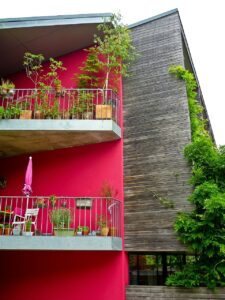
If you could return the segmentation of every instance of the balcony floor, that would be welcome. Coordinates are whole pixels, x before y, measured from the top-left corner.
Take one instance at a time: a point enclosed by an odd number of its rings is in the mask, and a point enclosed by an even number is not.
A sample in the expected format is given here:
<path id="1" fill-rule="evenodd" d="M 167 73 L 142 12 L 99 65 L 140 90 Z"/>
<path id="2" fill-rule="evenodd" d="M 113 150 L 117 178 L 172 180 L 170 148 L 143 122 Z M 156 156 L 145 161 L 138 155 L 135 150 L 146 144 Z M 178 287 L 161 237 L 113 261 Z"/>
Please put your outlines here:
<path id="1" fill-rule="evenodd" d="M 13 120 L 0 120 L 0 157 L 13 156 L 22 154 L 38 152 L 84 145 L 104 142 L 116 140 L 121 138 L 121 128 L 112 120 L 25 120 L 15 119 Z"/>
<path id="2" fill-rule="evenodd" d="M 118 251 L 122 250 L 122 239 L 118 237 L 84 236 L 86 237 L 81 236 L 71 237 L 41 236 L 34 236 L 30 237 L 22 236 L 0 236 L 0 250 L 62 250 L 95 251 Z"/>

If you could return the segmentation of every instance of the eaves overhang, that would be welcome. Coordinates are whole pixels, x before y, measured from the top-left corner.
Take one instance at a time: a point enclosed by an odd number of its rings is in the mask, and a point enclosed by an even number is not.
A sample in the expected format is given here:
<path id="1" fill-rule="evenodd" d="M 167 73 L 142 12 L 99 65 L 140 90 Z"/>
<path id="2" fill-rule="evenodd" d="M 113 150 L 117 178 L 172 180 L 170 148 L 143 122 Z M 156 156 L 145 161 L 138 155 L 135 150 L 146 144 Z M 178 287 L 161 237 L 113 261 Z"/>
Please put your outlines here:
<path id="1" fill-rule="evenodd" d="M 51 57 L 58 57 L 89 46 L 93 44 L 93 37 L 97 32 L 97 26 L 105 20 L 109 20 L 112 15 L 111 13 L 103 13 L 99 14 L 85 14 L 60 16 L 38 17 L 17 18 L 9 19 L 0 19 L 0 39 L 1 43 L 0 52 L 1 57 L 0 64 L 0 77 L 4 77 L 22 70 L 22 65 L 24 53 L 27 51 L 34 53 L 42 53 L 47 61 Z"/>

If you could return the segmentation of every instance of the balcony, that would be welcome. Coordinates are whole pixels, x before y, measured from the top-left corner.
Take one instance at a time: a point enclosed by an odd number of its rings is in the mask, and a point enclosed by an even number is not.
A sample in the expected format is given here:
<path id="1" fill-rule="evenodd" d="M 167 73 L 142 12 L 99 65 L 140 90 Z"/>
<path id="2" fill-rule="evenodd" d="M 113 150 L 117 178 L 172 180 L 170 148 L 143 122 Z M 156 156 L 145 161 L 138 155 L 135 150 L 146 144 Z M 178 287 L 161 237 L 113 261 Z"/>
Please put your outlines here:
<path id="1" fill-rule="evenodd" d="M 64 89 L 60 91 L 51 90 L 29 89 L 15 89 L 0 96 L 0 157 L 4 157 L 57 149 L 104 142 L 116 140 L 121 138 L 120 117 L 120 102 L 117 94 L 111 90 L 93 89 Z"/>
<path id="2" fill-rule="evenodd" d="M 121 202 L 113 198 L 91 197 L 86 198 L 70 197 L 57 197 L 53 195 L 49 197 L 16 197 L 0 196 L 0 249 L 3 250 L 115 250 L 122 250 L 121 227 Z"/>

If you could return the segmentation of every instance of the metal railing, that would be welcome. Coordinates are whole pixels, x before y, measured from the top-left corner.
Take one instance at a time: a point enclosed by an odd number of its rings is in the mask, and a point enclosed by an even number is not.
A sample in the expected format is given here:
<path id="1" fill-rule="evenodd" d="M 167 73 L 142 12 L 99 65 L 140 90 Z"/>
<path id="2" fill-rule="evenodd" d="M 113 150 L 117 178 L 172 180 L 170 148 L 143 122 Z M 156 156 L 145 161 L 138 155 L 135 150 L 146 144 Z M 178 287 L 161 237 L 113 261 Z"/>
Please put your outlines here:
<path id="1" fill-rule="evenodd" d="M 59 91 L 52 89 L 13 89 L 4 95 L 0 95 L 0 105 L 4 110 L 0 117 L 7 119 L 12 119 L 16 118 L 25 119 L 89 119 L 99 119 L 103 120 L 110 119 L 115 121 L 120 126 L 120 102 L 117 94 L 110 89 L 106 90 L 102 89 L 63 89 Z"/>
<path id="2" fill-rule="evenodd" d="M 60 197 L 52 195 L 48 197 L 42 196 L 33 197 L 1 196 L 0 199 L 0 235 L 16 235 L 65 236 L 104 236 L 121 237 L 121 202 L 113 198 L 95 197 Z"/>

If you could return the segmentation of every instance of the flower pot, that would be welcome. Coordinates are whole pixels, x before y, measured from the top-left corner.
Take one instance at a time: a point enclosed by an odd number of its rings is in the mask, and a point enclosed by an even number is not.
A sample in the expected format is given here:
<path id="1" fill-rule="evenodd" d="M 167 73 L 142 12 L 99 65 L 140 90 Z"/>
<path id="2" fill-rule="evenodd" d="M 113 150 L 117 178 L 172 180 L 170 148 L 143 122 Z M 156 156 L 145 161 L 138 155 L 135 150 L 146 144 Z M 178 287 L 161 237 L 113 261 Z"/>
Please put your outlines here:
<path id="1" fill-rule="evenodd" d="M 32 117 L 32 110 L 21 110 L 20 115 L 20 119 L 31 119 Z"/>
<path id="2" fill-rule="evenodd" d="M 83 235 L 86 236 L 89 234 L 89 229 L 84 229 L 86 230 L 82 230 Z"/>
<path id="3" fill-rule="evenodd" d="M 12 228 L 4 228 L 4 235 L 11 235 L 12 231 Z"/>
<path id="4" fill-rule="evenodd" d="M 112 106 L 110 105 L 106 105 L 102 104 L 104 105 L 96 105 L 96 119 L 112 119 Z"/>
<path id="5" fill-rule="evenodd" d="M 12 231 L 13 231 L 13 235 L 15 236 L 19 236 L 21 233 L 21 226 L 18 225 L 18 227 L 14 227 Z"/>
<path id="6" fill-rule="evenodd" d="M 22 234 L 24 236 L 33 236 L 34 232 L 28 231 L 23 231 Z"/>
<path id="7" fill-rule="evenodd" d="M 2 228 L 0 228 L 0 235 L 3 235 L 4 231 L 4 229 Z"/>
<path id="8" fill-rule="evenodd" d="M 43 119 L 44 117 L 43 113 L 42 112 L 37 110 L 37 111 L 34 112 L 34 119 Z"/>
<path id="9" fill-rule="evenodd" d="M 59 229 L 58 228 L 54 228 L 54 235 L 56 236 L 65 237 L 69 237 L 74 236 L 74 229 L 63 228 Z"/>
<path id="10" fill-rule="evenodd" d="M 84 112 L 83 115 L 83 119 L 88 119 L 89 120 L 93 119 L 93 112 Z"/>
<path id="11" fill-rule="evenodd" d="M 109 230 L 109 228 L 107 227 L 102 227 L 101 230 L 101 236 L 108 236 Z"/>
<path id="12" fill-rule="evenodd" d="M 112 236 L 117 236 L 117 228 L 115 227 L 111 227 L 109 231 L 109 235 Z"/>

